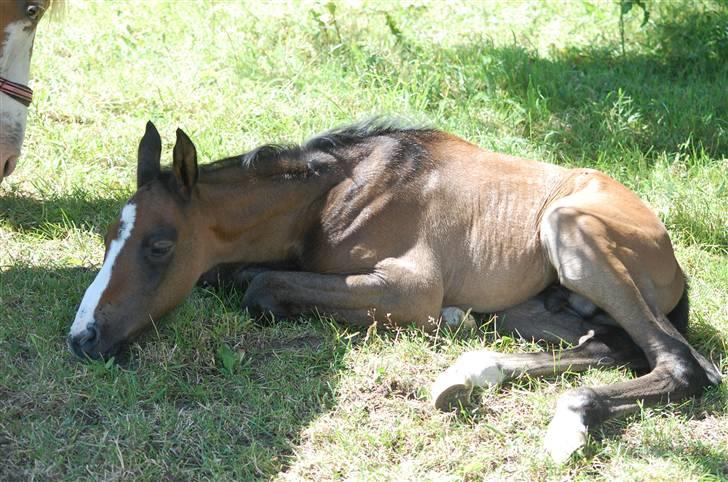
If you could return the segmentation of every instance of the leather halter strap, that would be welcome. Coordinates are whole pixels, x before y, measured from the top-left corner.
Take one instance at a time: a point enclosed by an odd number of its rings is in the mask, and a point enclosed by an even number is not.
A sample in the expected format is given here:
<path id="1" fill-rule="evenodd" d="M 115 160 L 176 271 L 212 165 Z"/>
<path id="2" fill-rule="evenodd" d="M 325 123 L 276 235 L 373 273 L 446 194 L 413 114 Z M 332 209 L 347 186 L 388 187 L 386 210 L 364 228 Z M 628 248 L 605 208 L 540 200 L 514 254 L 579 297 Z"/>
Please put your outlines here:
<path id="1" fill-rule="evenodd" d="M 26 106 L 31 104 L 33 97 L 33 90 L 24 85 L 13 82 L 2 77 L 0 77 L 0 91 Z"/>

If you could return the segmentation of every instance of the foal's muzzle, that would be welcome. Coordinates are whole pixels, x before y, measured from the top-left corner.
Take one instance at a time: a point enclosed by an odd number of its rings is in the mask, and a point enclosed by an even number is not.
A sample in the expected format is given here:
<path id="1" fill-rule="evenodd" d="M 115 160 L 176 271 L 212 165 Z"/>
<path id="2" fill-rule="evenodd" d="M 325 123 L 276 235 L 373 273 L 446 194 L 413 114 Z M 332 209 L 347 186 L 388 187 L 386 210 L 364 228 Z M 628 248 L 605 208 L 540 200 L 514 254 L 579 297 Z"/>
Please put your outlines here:
<path id="1" fill-rule="evenodd" d="M 71 351 L 78 357 L 83 359 L 90 358 L 95 359 L 99 358 L 103 355 L 95 349 L 99 342 L 100 337 L 97 329 L 94 324 L 89 324 L 84 331 L 75 335 L 69 335 L 68 340 L 68 345 Z"/>

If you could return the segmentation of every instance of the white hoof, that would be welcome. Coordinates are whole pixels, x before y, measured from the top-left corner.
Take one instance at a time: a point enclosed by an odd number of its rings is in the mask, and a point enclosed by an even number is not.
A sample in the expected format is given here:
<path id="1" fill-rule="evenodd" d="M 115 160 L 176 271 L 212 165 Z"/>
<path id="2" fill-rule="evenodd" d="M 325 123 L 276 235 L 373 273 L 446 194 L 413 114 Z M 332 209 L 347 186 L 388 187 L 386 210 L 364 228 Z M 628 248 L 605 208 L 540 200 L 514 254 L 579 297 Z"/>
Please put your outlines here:
<path id="1" fill-rule="evenodd" d="M 455 364 L 442 373 L 434 383 L 431 390 L 433 403 L 437 409 L 446 410 L 468 402 L 474 387 L 490 386 L 499 384 L 504 381 L 507 377 L 498 361 L 499 354 L 487 351 L 475 351 L 465 353 L 459 357 Z"/>
<path id="2" fill-rule="evenodd" d="M 473 386 L 469 379 L 461 372 L 454 370 L 455 365 L 441 374 L 433 384 L 431 390 L 432 400 L 435 407 L 440 410 L 447 411 L 468 403 L 472 392 Z"/>
<path id="3" fill-rule="evenodd" d="M 587 427 L 583 422 L 583 416 L 579 409 L 575 409 L 572 405 L 572 401 L 570 395 L 565 395 L 558 401 L 556 412 L 548 427 L 544 442 L 544 449 L 556 463 L 561 464 L 565 463 L 573 453 L 586 444 L 587 436 Z"/>

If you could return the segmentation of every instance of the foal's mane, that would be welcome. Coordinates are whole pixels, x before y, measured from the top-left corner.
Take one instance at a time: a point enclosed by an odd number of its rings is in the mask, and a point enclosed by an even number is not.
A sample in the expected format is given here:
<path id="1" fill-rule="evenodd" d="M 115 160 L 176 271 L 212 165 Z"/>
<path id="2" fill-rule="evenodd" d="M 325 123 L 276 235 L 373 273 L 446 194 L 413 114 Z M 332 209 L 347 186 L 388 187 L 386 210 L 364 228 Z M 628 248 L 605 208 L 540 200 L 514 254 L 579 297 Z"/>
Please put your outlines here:
<path id="1" fill-rule="evenodd" d="M 317 135 L 300 145 L 292 144 L 268 144 L 260 146 L 244 154 L 219 160 L 200 167 L 202 173 L 210 173 L 234 166 L 240 167 L 249 172 L 255 172 L 261 170 L 269 171 L 273 167 L 280 167 L 283 175 L 288 167 L 292 174 L 297 174 L 301 170 L 299 165 L 316 152 L 322 152 L 335 155 L 337 150 L 357 145 L 376 137 L 392 137 L 401 138 L 405 136 L 420 136 L 434 132 L 433 128 L 408 126 L 395 119 L 374 118 L 357 123 L 336 128 Z"/>

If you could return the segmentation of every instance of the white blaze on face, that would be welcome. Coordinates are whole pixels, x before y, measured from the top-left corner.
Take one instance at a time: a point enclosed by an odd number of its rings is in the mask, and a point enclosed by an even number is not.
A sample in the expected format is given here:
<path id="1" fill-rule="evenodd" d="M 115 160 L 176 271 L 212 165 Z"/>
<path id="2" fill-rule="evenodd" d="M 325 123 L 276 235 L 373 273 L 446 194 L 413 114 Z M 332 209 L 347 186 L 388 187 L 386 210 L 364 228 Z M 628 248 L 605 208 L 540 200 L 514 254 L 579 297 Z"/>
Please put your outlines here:
<path id="1" fill-rule="evenodd" d="M 29 79 L 31 54 L 35 32 L 35 28 L 29 28 L 29 22 L 23 20 L 10 23 L 2 34 L 2 48 L 0 52 L 0 76 L 17 83 L 27 85 Z M 19 151 L 21 146 L 25 128 L 27 115 L 27 107 L 3 93 L 0 93 L 0 148 L 4 144 L 8 147 L 12 147 Z"/>
<path id="2" fill-rule="evenodd" d="M 86 291 L 83 298 L 70 331 L 70 336 L 75 336 L 84 332 L 89 324 L 95 323 L 94 314 L 100 300 L 107 288 L 110 280 L 116 259 L 123 248 L 126 241 L 130 236 L 133 229 L 136 216 L 136 205 L 132 203 L 128 203 L 122 210 L 118 234 L 116 239 L 111 242 L 102 268 L 93 282 Z"/>
<path id="3" fill-rule="evenodd" d="M 11 23 L 5 28 L 4 35 L 4 39 L 0 56 L 0 75 L 16 83 L 27 84 L 29 78 L 29 74 L 31 54 L 35 32 L 35 28 L 29 28 L 29 22 L 21 20 Z"/>

